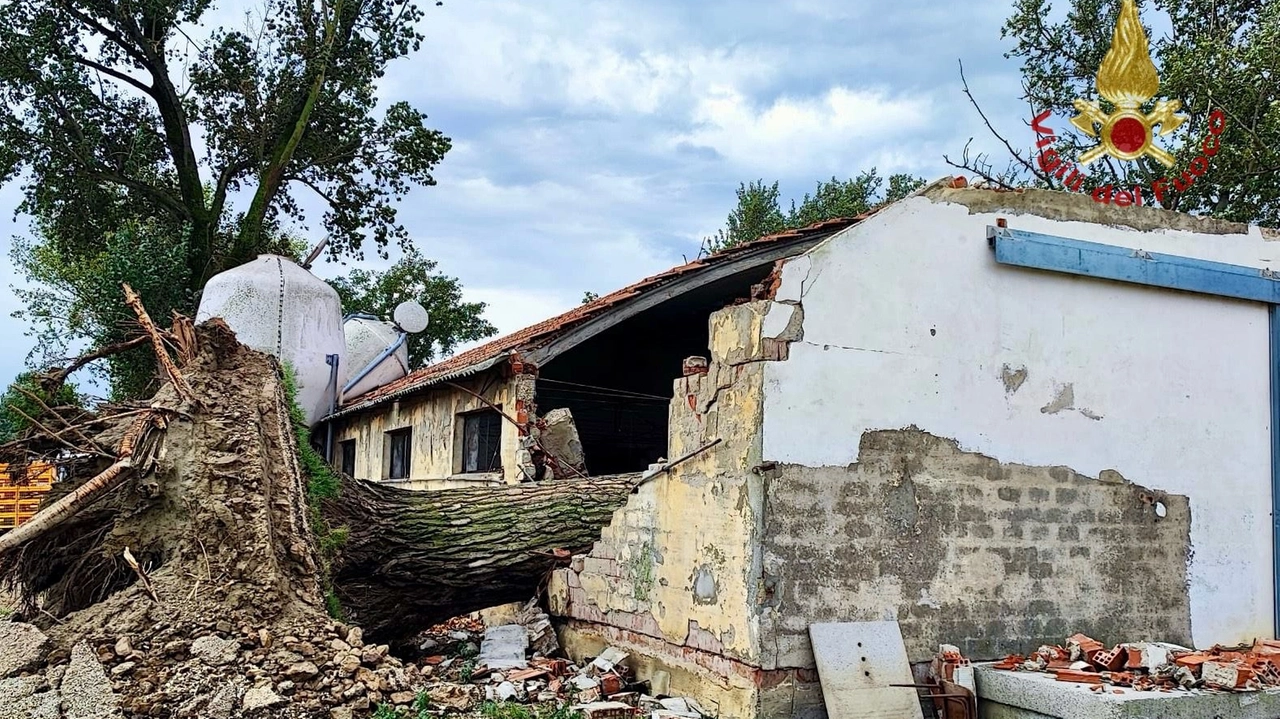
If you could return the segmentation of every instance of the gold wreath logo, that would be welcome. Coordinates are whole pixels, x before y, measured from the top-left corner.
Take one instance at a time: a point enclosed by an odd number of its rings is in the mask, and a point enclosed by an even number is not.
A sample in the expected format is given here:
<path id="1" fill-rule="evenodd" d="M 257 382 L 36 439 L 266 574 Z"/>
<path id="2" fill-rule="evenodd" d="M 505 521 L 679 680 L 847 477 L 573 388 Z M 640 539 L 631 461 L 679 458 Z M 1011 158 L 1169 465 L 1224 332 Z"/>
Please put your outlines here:
<path id="1" fill-rule="evenodd" d="M 1140 106 L 1155 96 L 1159 87 L 1159 76 L 1150 55 L 1149 42 L 1141 23 L 1135 0 L 1121 0 L 1121 7 L 1114 32 L 1112 43 L 1096 76 L 1096 86 L 1099 94 L 1114 105 L 1114 111 L 1109 114 L 1103 111 L 1097 101 L 1075 100 L 1073 105 L 1080 114 L 1072 118 L 1071 123 L 1089 136 L 1099 138 L 1100 144 L 1083 153 L 1078 161 L 1084 167 L 1105 154 L 1122 161 L 1134 160 L 1146 154 L 1170 168 L 1175 162 L 1174 156 L 1153 144 L 1156 125 L 1161 136 L 1171 133 L 1185 121 L 1186 117 L 1175 113 L 1181 108 L 1180 100 L 1158 101 L 1150 114 L 1143 114 Z"/>

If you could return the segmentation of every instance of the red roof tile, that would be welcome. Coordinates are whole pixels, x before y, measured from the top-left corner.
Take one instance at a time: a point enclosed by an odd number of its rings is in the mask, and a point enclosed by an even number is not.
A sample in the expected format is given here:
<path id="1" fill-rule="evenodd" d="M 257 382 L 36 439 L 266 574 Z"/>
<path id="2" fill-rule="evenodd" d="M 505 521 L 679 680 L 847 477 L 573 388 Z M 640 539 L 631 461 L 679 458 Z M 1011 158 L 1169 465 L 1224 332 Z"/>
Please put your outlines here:
<path id="1" fill-rule="evenodd" d="M 852 218 L 836 218 L 770 235 L 676 267 L 647 278 L 551 318 L 458 354 L 448 359 L 414 371 L 403 377 L 343 403 L 340 411 L 344 413 L 373 406 L 381 402 L 453 377 L 473 366 L 502 357 L 513 351 L 526 351 L 558 337 L 568 330 L 676 277 L 696 272 L 763 245 L 807 238 L 844 229 L 873 214 L 874 210 Z"/>

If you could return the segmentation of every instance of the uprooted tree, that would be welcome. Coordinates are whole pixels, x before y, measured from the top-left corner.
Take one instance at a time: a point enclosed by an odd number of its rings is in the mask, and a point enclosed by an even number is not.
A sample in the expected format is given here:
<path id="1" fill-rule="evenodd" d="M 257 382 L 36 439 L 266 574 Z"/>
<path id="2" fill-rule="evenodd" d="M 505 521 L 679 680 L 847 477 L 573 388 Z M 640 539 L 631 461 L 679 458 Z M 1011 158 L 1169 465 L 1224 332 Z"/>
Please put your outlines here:
<path id="1" fill-rule="evenodd" d="M 20 591 L 33 619 L 44 620 L 55 640 L 75 641 L 110 624 L 116 634 L 187 622 L 198 625 L 228 618 L 255 626 L 284 626 L 309 621 L 327 621 L 326 609 L 364 627 L 369 636 L 393 643 L 450 616 L 532 596 L 551 569 L 591 544 L 634 487 L 627 479 L 595 479 L 425 493 L 400 490 L 330 473 L 306 442 L 292 416 L 289 374 L 271 357 L 240 345 L 229 328 L 217 318 L 196 328 L 180 316 L 168 332 L 154 326 L 138 299 L 125 288 L 166 377 L 162 387 L 148 403 L 105 407 L 93 417 L 67 420 L 48 408 L 25 438 L 2 447 L 12 462 L 60 454 L 70 474 L 32 520 L 0 537 L 0 576 Z M 51 383 L 65 378 L 65 371 L 44 375 Z M 165 345 L 177 348 L 175 361 Z"/>

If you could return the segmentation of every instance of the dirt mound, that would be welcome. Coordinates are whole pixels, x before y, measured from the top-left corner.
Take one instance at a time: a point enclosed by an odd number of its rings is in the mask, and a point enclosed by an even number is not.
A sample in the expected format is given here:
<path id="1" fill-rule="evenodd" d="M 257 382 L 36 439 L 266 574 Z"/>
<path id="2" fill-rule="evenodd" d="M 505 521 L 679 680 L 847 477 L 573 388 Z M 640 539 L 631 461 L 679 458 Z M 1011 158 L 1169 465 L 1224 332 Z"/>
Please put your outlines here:
<path id="1" fill-rule="evenodd" d="M 100 448 L 119 447 L 140 416 L 157 416 L 157 445 L 149 461 L 87 510 L 4 556 L 5 576 L 25 600 L 20 613 L 43 630 L 51 647 L 38 667 L 22 661 L 28 677 L 7 691 L 34 697 L 56 692 L 64 716 L 73 717 L 74 686 L 68 694 L 67 677 L 94 676 L 89 659 L 105 670 L 119 711 L 128 716 L 189 717 L 245 716 L 328 717 L 330 707 L 346 705 L 357 711 L 408 688 L 402 667 L 382 649 L 364 647 L 359 632 L 334 624 L 323 608 L 319 555 L 282 371 L 273 358 L 240 346 L 225 325 L 215 321 L 196 330 L 197 351 L 180 370 L 197 402 L 184 401 L 170 382 L 144 408 L 119 415 L 92 438 Z M 81 469 L 85 478 L 99 472 L 113 460 L 108 456 Z"/>

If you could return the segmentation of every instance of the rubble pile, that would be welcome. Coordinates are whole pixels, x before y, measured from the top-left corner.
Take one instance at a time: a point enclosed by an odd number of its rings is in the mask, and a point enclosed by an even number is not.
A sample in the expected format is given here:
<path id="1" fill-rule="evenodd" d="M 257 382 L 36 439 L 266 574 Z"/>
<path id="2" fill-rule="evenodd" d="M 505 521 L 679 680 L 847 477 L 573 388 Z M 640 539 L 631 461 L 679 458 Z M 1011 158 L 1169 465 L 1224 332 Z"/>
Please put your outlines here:
<path id="1" fill-rule="evenodd" d="M 994 665 L 994 669 L 1050 673 L 1058 680 L 1093 685 L 1093 691 L 1106 691 L 1109 685 L 1114 693 L 1123 693 L 1125 687 L 1141 691 L 1208 690 L 1250 692 L 1280 686 L 1280 641 L 1259 639 L 1253 645 L 1230 648 L 1218 645 L 1207 651 L 1197 651 L 1171 644 L 1156 642 L 1126 643 L 1107 648 L 1100 642 L 1082 634 L 1077 634 L 1067 639 L 1066 646 L 1042 646 L 1029 656 L 1011 655 Z"/>
<path id="2" fill-rule="evenodd" d="M 490 626 L 481 634 L 472 620 L 456 620 L 451 624 L 433 628 L 427 634 L 422 647 L 462 647 L 456 656 L 432 655 L 422 659 L 428 706 L 466 713 L 479 707 L 511 703 L 547 706 L 567 710 L 569 714 L 587 719 L 628 719 L 643 714 L 655 719 L 698 719 L 707 715 L 693 699 L 665 696 L 665 681 L 638 682 L 625 662 L 629 655 L 611 647 L 581 667 L 554 655 L 560 652 L 547 616 L 531 604 L 514 617 L 522 622 Z"/>
<path id="3" fill-rule="evenodd" d="M 365 715 L 380 706 L 411 707 L 425 678 L 419 668 L 390 656 L 388 646 L 364 644 L 361 629 L 336 623 L 308 623 L 281 637 L 269 629 L 234 625 L 224 621 L 207 626 L 157 624 L 151 632 L 113 637 L 108 633 L 75 643 L 69 652 L 58 648 L 35 626 L 14 622 L 0 623 L 0 636 L 21 643 L 0 642 L 0 677 L 0 696 L 11 701 L 0 705 L 0 719 L 28 718 L 191 717 L 223 719 L 234 717 L 325 717 L 347 719 Z M 79 713 L 70 708 L 82 704 L 87 708 Z"/>

